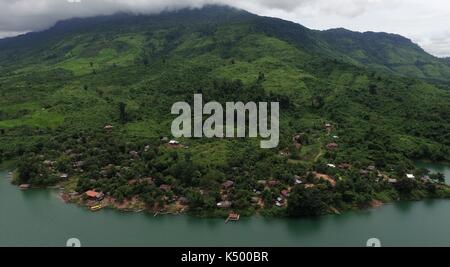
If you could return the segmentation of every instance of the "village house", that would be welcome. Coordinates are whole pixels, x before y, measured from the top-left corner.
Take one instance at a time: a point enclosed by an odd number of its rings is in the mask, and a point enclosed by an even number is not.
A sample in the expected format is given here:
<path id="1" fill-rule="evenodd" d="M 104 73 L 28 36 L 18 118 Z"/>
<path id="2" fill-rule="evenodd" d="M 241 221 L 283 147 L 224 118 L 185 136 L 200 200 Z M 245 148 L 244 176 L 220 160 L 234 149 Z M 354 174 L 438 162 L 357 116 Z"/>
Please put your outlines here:
<path id="1" fill-rule="evenodd" d="M 415 176 L 412 174 L 406 174 L 406 177 L 409 179 L 415 179 Z"/>
<path id="2" fill-rule="evenodd" d="M 67 180 L 69 177 L 69 175 L 65 173 L 62 173 L 59 175 L 60 179 Z"/>
<path id="3" fill-rule="evenodd" d="M 293 141 L 301 144 L 304 143 L 305 139 L 307 138 L 306 135 L 307 137 L 306 133 L 300 133 L 298 134 L 293 137 Z"/>
<path id="4" fill-rule="evenodd" d="M 284 157 L 289 157 L 290 155 L 290 153 L 288 149 L 283 149 L 285 150 L 280 151 L 280 155 Z"/>
<path id="5" fill-rule="evenodd" d="M 168 147 L 171 148 L 177 148 L 181 147 L 181 146 L 180 142 L 179 142 L 175 140 L 170 140 L 167 144 Z"/>
<path id="6" fill-rule="evenodd" d="M 159 188 L 164 191 L 167 192 L 171 190 L 172 189 L 170 185 L 165 184 L 161 184 Z"/>
<path id="7" fill-rule="evenodd" d="M 330 168 L 336 168 L 336 165 L 334 164 L 328 164 L 326 165 Z"/>
<path id="8" fill-rule="evenodd" d="M 74 164 L 75 169 L 76 168 L 80 168 L 84 167 L 85 163 L 84 161 L 79 161 L 75 163 Z"/>
<path id="9" fill-rule="evenodd" d="M 223 201 L 218 203 L 217 202 L 217 207 L 219 208 L 226 209 L 230 208 L 232 206 L 232 202 L 228 201 Z"/>
<path id="10" fill-rule="evenodd" d="M 46 160 L 42 163 L 45 165 L 50 167 L 54 165 L 55 163 L 55 162 L 50 160 Z"/>
<path id="11" fill-rule="evenodd" d="M 107 125 L 103 128 L 106 130 L 111 130 L 115 127 L 111 125 Z"/>
<path id="12" fill-rule="evenodd" d="M 343 164 L 339 164 L 338 167 L 340 169 L 344 170 L 348 170 L 352 168 L 352 165 L 347 163 L 341 163 Z"/>
<path id="13" fill-rule="evenodd" d="M 139 182 L 139 180 L 137 179 L 133 179 L 128 181 L 128 185 L 129 185 L 133 186 L 138 184 Z"/>
<path id="14" fill-rule="evenodd" d="M 90 190 L 86 192 L 85 195 L 90 199 L 98 200 L 102 200 L 104 198 L 104 194 L 100 192 L 97 192 L 93 190 Z"/>
<path id="15" fill-rule="evenodd" d="M 222 189 L 227 190 L 231 189 L 232 187 L 233 189 L 234 183 L 234 182 L 229 180 L 227 181 L 223 183 L 222 183 L 221 187 L 222 185 Z"/>
<path id="16" fill-rule="evenodd" d="M 261 180 L 257 181 L 258 184 L 264 186 L 268 185 L 267 184 L 267 181 L 265 180 Z"/>
<path id="17" fill-rule="evenodd" d="M 254 188 L 253 191 L 255 194 L 260 195 L 262 194 L 262 192 Z"/>
<path id="18" fill-rule="evenodd" d="M 285 198 L 289 197 L 289 192 L 290 194 L 289 190 L 285 189 L 281 191 L 281 196 Z"/>
<path id="19" fill-rule="evenodd" d="M 253 204 L 258 204 L 261 200 L 261 198 L 259 197 L 253 197 L 252 196 L 251 201 Z"/>
<path id="20" fill-rule="evenodd" d="M 375 172 L 377 170 L 375 166 L 371 165 L 372 166 L 368 166 L 367 169 L 367 170 L 371 172 Z"/>
<path id="21" fill-rule="evenodd" d="M 276 180 L 272 180 L 268 181 L 267 185 L 270 187 L 272 187 L 277 186 L 280 182 Z"/>
<path id="22" fill-rule="evenodd" d="M 287 202 L 286 202 L 285 198 L 284 198 L 281 196 L 277 198 L 275 204 L 277 207 L 281 207 L 286 206 Z"/>
<path id="23" fill-rule="evenodd" d="M 334 151 L 335 150 L 340 146 L 336 143 L 331 143 L 327 144 L 326 148 L 330 151 Z"/>
<path id="24" fill-rule="evenodd" d="M 228 195 L 223 193 L 219 195 L 221 196 L 220 197 L 221 201 L 225 201 L 228 200 Z"/>
<path id="25" fill-rule="evenodd" d="M 394 184 L 398 182 L 397 179 L 388 179 L 388 183 Z"/>
<path id="26" fill-rule="evenodd" d="M 190 204 L 190 202 L 188 198 L 184 197 L 180 197 L 178 200 L 181 205 L 186 205 Z"/>
<path id="27" fill-rule="evenodd" d="M 112 164 L 108 164 L 107 166 L 102 167 L 102 170 L 108 170 L 109 171 L 114 169 L 116 167 Z"/>
<path id="28" fill-rule="evenodd" d="M 292 138 L 293 143 L 297 150 L 300 150 L 302 148 L 302 144 L 304 143 L 305 138 L 305 134 L 303 133 L 297 135 Z"/>
<path id="29" fill-rule="evenodd" d="M 99 193 L 93 190 L 88 190 L 90 191 L 85 192 L 85 195 L 89 198 L 97 198 L 97 197 Z"/>
<path id="30" fill-rule="evenodd" d="M 139 157 L 139 153 L 136 151 L 130 151 L 129 153 L 133 158 L 137 159 Z"/>

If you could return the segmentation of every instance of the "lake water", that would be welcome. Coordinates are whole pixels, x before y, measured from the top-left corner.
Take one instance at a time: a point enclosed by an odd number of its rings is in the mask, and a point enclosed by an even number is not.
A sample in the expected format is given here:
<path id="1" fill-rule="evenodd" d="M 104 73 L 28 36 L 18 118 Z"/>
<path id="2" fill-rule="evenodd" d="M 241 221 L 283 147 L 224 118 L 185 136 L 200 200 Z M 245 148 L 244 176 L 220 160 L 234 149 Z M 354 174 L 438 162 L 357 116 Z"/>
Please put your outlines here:
<path id="1" fill-rule="evenodd" d="M 369 238 L 379 238 L 383 246 L 450 246 L 450 200 L 432 200 L 417 202 L 404 202 L 364 211 L 352 212 L 337 216 L 328 216 L 316 219 L 267 219 L 256 217 L 244 219 L 236 223 L 225 224 L 222 219 L 202 219 L 185 216 L 161 216 L 156 218 L 151 215 L 132 213 L 122 213 L 111 210 L 104 210 L 94 213 L 78 206 L 64 204 L 57 196 L 57 192 L 50 190 L 36 190 L 20 191 L 9 183 L 6 172 L 0 172 L 0 246 L 64 246 L 69 238 L 78 238 L 83 246 L 364 246 Z M 433 165 L 434 170 L 445 172 L 448 180 L 450 177 L 450 168 L 439 165 Z"/>

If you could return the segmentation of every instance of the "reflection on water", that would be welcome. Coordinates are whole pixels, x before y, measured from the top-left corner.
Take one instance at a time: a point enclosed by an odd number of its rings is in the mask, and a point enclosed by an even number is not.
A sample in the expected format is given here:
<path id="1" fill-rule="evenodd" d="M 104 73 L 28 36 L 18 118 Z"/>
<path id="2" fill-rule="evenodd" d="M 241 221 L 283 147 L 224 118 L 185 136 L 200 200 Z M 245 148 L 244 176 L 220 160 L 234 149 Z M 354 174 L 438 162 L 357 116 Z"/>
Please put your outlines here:
<path id="1" fill-rule="evenodd" d="M 396 203 L 398 204 L 394 205 L 395 209 L 399 212 L 407 214 L 408 213 L 414 208 L 416 203 L 412 202 L 402 202 L 400 203 Z"/>

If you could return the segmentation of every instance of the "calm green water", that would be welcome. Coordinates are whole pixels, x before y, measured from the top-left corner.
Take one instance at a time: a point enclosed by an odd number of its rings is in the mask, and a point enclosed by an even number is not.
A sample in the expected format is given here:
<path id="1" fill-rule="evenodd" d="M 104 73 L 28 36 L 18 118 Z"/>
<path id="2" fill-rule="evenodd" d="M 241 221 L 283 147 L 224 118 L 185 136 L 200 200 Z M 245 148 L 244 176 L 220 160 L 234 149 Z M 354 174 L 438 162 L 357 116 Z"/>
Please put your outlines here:
<path id="1" fill-rule="evenodd" d="M 155 218 L 151 215 L 122 213 L 106 210 L 94 213 L 79 207 L 62 203 L 58 198 L 56 192 L 49 190 L 31 190 L 23 192 L 10 185 L 5 171 L 0 173 L 0 246 L 64 246 L 67 239 L 75 237 L 81 240 L 83 246 L 256 246 L 365 246 L 367 239 L 374 237 L 379 238 L 384 246 L 402 245 L 411 246 L 450 246 L 450 201 L 443 200 L 401 203 L 371 210 L 349 213 L 339 216 L 329 216 L 318 219 L 270 219 L 256 218 L 244 219 L 237 223 L 226 224 L 221 219 L 198 219 L 185 216 L 164 216 Z"/>

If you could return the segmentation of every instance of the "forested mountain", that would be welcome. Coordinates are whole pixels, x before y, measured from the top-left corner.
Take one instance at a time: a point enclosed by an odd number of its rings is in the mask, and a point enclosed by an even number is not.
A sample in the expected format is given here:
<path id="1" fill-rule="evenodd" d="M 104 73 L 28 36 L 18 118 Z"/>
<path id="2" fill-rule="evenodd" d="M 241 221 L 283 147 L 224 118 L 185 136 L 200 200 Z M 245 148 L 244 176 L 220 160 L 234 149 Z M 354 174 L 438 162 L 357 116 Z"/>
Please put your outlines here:
<path id="1" fill-rule="evenodd" d="M 450 74 L 450 69 L 448 65 L 444 64 L 437 58 L 427 53 L 420 47 L 407 38 L 393 34 L 368 32 L 362 33 L 349 31 L 344 29 L 334 29 L 321 32 L 321 36 L 326 39 L 330 46 L 343 55 L 343 59 L 347 57 L 351 58 L 351 62 L 363 66 L 384 70 L 403 75 L 424 78 L 449 80 Z"/>
<path id="2" fill-rule="evenodd" d="M 301 206 L 293 205 L 286 211 L 292 215 L 314 215 L 366 205 L 376 198 L 383 201 L 445 195 L 446 189 L 435 184 L 404 179 L 405 173 L 415 171 L 412 162 L 419 159 L 450 160 L 450 91 L 445 81 L 450 79 L 448 67 L 403 37 L 381 33 L 355 33 L 344 30 L 314 31 L 294 23 L 272 18 L 261 17 L 232 8 L 212 6 L 201 9 L 177 11 L 148 16 L 125 14 L 63 21 L 46 31 L 0 40 L 0 153 L 2 160 L 19 159 L 18 182 L 45 185 L 60 183 L 61 172 L 69 175 L 69 181 L 64 181 L 65 189 L 79 193 L 94 189 L 103 192 L 118 202 L 137 198 L 148 206 L 160 209 L 171 207 L 182 197 L 187 198 L 192 211 L 216 211 L 216 202 L 229 201 L 234 209 L 249 214 L 262 209 L 270 213 L 285 211 L 274 205 L 282 190 L 294 190 L 293 202 L 306 192 L 294 188 L 294 176 L 318 190 L 321 205 Z M 180 139 L 182 146 L 170 146 L 165 137 L 170 138 L 171 108 L 176 101 L 192 101 L 194 93 L 202 93 L 205 101 L 279 101 L 281 108 L 281 143 L 277 149 L 263 150 L 254 139 Z M 229 179 L 235 184 L 225 192 L 221 184 Z M 272 181 L 271 186 L 265 186 L 262 181 Z M 347 166 L 338 170 L 330 166 Z M 328 178 L 313 173 L 324 173 Z"/>
<path id="3" fill-rule="evenodd" d="M 198 10 L 184 10 L 177 12 L 167 12 L 159 15 L 149 16 L 138 16 L 126 14 L 82 19 L 74 19 L 60 22 L 50 29 L 39 33 L 33 33 L 19 37 L 0 40 L 0 47 L 5 51 L 12 51 L 8 55 L 9 59 L 14 60 L 31 56 L 40 49 L 45 49 L 54 41 L 60 40 L 64 36 L 81 31 L 96 29 L 100 31 L 110 30 L 116 32 L 120 30 L 125 31 L 130 27 L 136 29 L 140 27 L 171 26 L 178 25 L 203 24 L 204 29 L 223 23 L 242 23 L 256 31 L 288 41 L 308 51 L 331 57 L 357 65 L 387 71 L 401 75 L 440 80 L 450 80 L 450 67 L 439 59 L 427 53 L 416 44 L 404 37 L 393 34 L 369 32 L 362 33 L 350 31 L 345 29 L 335 29 L 323 31 L 313 31 L 298 24 L 274 18 L 260 17 L 241 10 L 224 7 L 211 6 Z M 36 50 L 30 48 L 31 41 Z"/>

